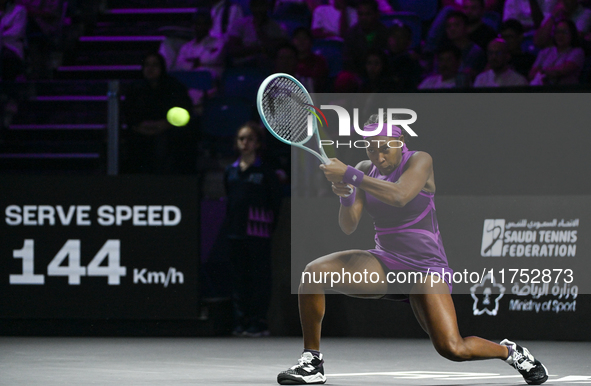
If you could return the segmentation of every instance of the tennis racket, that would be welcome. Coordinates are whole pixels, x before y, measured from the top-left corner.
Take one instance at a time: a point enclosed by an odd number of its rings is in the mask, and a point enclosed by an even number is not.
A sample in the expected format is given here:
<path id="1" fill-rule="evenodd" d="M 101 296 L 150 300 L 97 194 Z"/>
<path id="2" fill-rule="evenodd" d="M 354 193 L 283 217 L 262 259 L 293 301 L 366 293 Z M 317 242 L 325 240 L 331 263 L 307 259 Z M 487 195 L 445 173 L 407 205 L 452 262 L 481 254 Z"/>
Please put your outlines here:
<path id="1" fill-rule="evenodd" d="M 266 78 L 259 87 L 257 98 L 257 107 L 263 123 L 273 136 L 286 144 L 304 149 L 314 155 L 324 164 L 330 163 L 321 143 L 317 124 L 309 108 L 314 108 L 312 99 L 303 85 L 292 76 L 282 73 L 276 73 Z M 320 153 L 304 145 L 310 140 L 315 135 Z M 353 193 L 353 188 L 349 187 L 350 193 L 346 197 Z M 310 125 L 312 130 L 307 130 Z"/>
<path id="2" fill-rule="evenodd" d="M 304 86 L 296 79 L 288 74 L 276 73 L 266 78 L 259 87 L 257 98 L 257 107 L 263 123 L 273 136 L 285 143 L 305 150 L 316 156 L 324 165 L 330 162 L 321 144 L 317 124 L 310 110 L 313 106 L 313 101 Z M 314 136 L 315 135 L 320 153 L 304 145 Z M 311 123 L 311 132 L 307 129 Z"/>

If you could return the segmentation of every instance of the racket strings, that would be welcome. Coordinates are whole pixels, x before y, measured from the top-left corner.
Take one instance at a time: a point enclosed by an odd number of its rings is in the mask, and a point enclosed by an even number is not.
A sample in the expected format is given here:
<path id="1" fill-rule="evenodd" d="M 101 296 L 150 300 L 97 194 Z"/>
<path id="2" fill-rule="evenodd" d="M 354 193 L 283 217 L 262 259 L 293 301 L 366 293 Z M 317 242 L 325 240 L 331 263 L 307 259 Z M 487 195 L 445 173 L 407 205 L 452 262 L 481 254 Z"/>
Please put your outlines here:
<path id="1" fill-rule="evenodd" d="M 267 86 L 263 93 L 262 102 L 262 111 L 269 125 L 272 129 L 280 138 L 293 143 L 300 143 L 304 142 L 309 138 L 307 124 L 309 112 L 305 104 L 308 100 L 307 96 L 303 90 L 295 83 L 289 79 L 283 77 L 279 77 L 272 80 Z"/>

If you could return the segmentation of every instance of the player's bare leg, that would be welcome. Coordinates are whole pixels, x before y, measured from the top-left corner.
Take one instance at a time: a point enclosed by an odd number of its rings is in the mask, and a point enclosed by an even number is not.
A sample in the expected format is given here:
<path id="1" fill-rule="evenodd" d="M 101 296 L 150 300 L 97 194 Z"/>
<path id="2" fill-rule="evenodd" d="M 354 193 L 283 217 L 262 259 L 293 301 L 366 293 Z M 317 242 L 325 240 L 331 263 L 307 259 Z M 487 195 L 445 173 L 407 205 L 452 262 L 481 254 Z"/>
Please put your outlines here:
<path id="1" fill-rule="evenodd" d="M 367 278 L 373 272 L 378 273 L 379 279 L 377 283 L 352 283 L 342 281 L 331 286 L 330 279 L 330 273 L 327 277 L 329 283 L 300 283 L 298 298 L 299 302 L 300 317 L 304 336 L 304 348 L 319 351 L 321 331 L 321 325 L 325 310 L 325 290 L 331 290 L 355 297 L 378 298 L 386 294 L 387 288 L 385 273 L 382 266 L 376 258 L 367 251 L 353 250 L 330 254 L 317 259 L 307 265 L 305 272 L 310 272 L 312 277 L 324 277 L 324 272 L 349 273 L 351 278 L 354 273 L 367 271 Z"/>
<path id="2" fill-rule="evenodd" d="M 332 290 L 355 297 L 378 298 L 387 293 L 386 277 L 382 266 L 376 258 L 367 251 L 357 250 L 346 251 L 334 253 L 317 259 L 307 265 L 304 273 L 308 273 L 320 283 L 305 280 L 300 283 L 298 294 L 300 315 L 304 340 L 304 352 L 297 365 L 278 375 L 278 383 L 283 384 L 291 384 L 295 383 L 308 384 L 325 382 L 322 354 L 319 353 L 322 321 L 325 311 L 325 290 Z M 356 272 L 364 274 L 364 271 L 368 277 L 375 272 L 379 278 L 376 283 L 367 282 L 357 283 L 342 280 L 331 285 L 330 276 L 331 272 L 350 274 L 351 279 Z M 326 273 L 327 283 L 324 279 Z"/>
<path id="3" fill-rule="evenodd" d="M 446 283 L 433 283 L 428 282 L 416 284 L 410 296 L 410 302 L 414 313 L 423 329 L 428 333 L 433 344 L 438 353 L 444 357 L 453 361 L 464 361 L 490 359 L 496 358 L 506 361 L 521 372 L 528 384 L 540 384 L 548 380 L 547 371 L 543 365 L 532 356 L 527 349 L 506 340 L 499 344 L 477 337 L 462 337 L 459 332 L 454 305 Z"/>
<path id="4" fill-rule="evenodd" d="M 455 361 L 459 361 L 496 358 L 505 360 L 508 355 L 507 347 L 478 337 L 462 337 L 459 332 L 454 305 L 446 283 L 434 283 L 432 287 L 429 281 L 424 284 L 416 284 L 410 296 L 410 302 L 414 313 L 422 328 L 428 333 L 437 352 L 446 358 Z"/>

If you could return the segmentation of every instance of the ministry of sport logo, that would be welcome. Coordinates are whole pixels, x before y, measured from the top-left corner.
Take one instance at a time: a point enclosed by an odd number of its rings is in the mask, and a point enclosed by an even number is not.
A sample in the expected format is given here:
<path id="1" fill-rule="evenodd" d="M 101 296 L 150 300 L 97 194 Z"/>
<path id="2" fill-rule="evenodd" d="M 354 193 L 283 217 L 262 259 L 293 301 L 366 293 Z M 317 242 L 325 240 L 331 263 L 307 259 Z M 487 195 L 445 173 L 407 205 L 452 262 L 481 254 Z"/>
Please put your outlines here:
<path id="1" fill-rule="evenodd" d="M 498 315 L 499 307 L 499 301 L 504 295 L 506 289 L 502 284 L 498 283 L 492 275 L 488 273 L 481 282 L 475 285 L 470 288 L 471 296 L 474 301 L 473 304 L 473 315 L 479 316 L 484 314 L 494 316 Z"/>
<path id="2" fill-rule="evenodd" d="M 578 239 L 578 233 L 579 219 L 554 219 L 550 221 L 530 221 L 523 219 L 516 221 L 506 221 L 506 219 L 484 219 L 481 249 L 481 257 L 499 257 L 503 256 L 518 257 L 563 257 L 576 255 L 576 243 Z"/>

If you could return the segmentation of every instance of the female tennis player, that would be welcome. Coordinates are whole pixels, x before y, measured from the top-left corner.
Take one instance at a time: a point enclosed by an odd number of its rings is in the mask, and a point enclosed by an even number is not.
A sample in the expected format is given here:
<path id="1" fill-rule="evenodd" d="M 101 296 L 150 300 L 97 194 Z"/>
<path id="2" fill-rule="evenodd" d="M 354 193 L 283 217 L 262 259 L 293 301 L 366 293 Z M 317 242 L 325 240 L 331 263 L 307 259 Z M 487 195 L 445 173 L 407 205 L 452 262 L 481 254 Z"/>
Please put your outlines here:
<path id="1" fill-rule="evenodd" d="M 320 349 L 321 324 L 325 311 L 325 289 L 331 289 L 350 296 L 408 301 L 421 327 L 426 331 L 439 355 L 453 361 L 462 361 L 498 358 L 503 360 L 518 370 L 528 384 L 538 385 L 548 380 L 547 369 L 524 348 L 506 339 L 499 344 L 477 337 L 462 337 L 459 332 L 451 291 L 451 283 L 433 283 L 426 276 L 427 272 L 450 272 L 435 214 L 434 198 L 435 186 L 432 157 L 423 151 L 408 151 L 400 128 L 392 126 L 392 137 L 388 136 L 385 123 L 378 134 L 364 137 L 370 143 L 366 150 L 369 160 L 360 162 L 354 169 L 335 158 L 320 167 L 332 185 L 332 190 L 340 199 L 339 225 L 347 235 L 356 230 L 364 208 L 373 218 L 376 231 L 376 248 L 369 250 L 351 250 L 338 252 L 321 257 L 308 264 L 305 270 L 318 277 L 326 272 L 353 273 L 367 271 L 367 277 L 380 276 L 378 282 L 358 283 L 345 280 L 331 288 L 330 284 L 301 282 L 299 289 L 299 309 L 303 332 L 304 349 L 298 364 L 279 374 L 277 379 L 280 384 L 321 384 L 326 382 L 323 365 L 324 361 Z M 388 285 L 387 274 L 394 271 L 412 271 L 425 273 L 425 280 L 388 290 Z M 373 115 L 363 128 L 365 132 L 375 132 L 378 126 L 378 115 Z M 355 190 L 350 194 L 350 185 Z"/>

